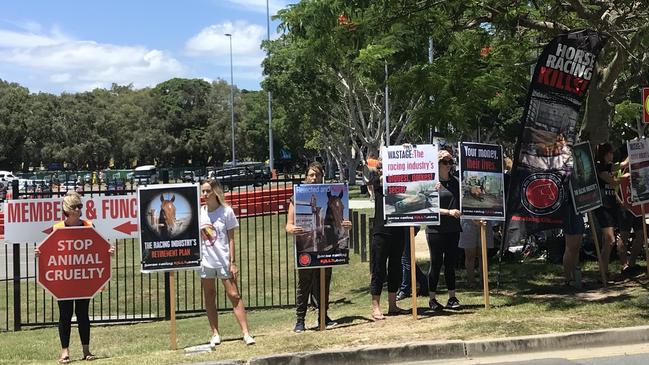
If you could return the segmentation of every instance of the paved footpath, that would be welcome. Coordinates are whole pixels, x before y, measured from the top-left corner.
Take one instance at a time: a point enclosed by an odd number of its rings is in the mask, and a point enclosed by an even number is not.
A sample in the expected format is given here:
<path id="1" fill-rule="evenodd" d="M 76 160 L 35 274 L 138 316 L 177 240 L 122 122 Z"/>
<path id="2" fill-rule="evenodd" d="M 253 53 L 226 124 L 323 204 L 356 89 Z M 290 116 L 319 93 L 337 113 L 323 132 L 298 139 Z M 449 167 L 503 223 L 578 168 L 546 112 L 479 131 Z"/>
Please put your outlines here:
<path id="1" fill-rule="evenodd" d="M 291 365 L 315 365 L 336 364 L 371 365 L 438 360 L 452 360 L 463 361 L 468 359 L 528 353 L 534 353 L 573 349 L 584 349 L 610 346 L 649 343 L 649 325 L 625 328 L 574 332 L 529 336 L 464 341 L 458 340 L 408 343 L 395 345 L 371 346 L 363 346 L 353 348 L 296 353 L 271 355 L 253 358 L 248 361 L 235 360 L 199 363 L 206 364 Z M 184 351 L 188 354 L 199 352 L 197 348 L 188 348 Z"/>

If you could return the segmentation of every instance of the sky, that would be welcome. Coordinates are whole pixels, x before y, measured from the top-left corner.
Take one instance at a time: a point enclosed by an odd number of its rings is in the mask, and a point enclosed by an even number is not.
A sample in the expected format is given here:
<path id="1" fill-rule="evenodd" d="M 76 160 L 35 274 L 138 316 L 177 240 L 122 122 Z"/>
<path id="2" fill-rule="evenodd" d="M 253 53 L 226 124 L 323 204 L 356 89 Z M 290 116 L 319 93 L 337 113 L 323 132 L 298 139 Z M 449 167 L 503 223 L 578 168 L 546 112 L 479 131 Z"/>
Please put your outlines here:
<path id="1" fill-rule="evenodd" d="M 114 83 L 121 85 L 133 84 L 135 88 L 149 87 L 174 77 L 199 78 L 209 81 L 220 79 L 230 82 L 230 40 L 224 33 L 232 34 L 233 83 L 240 89 L 259 90 L 262 79 L 261 63 L 265 55 L 260 48 L 261 41 L 267 38 L 266 13 L 266 0 L 187 0 L 183 1 L 123 0 L 98 1 L 90 0 L 22 0 L 4 2 L 0 14 L 0 79 L 22 85 L 32 92 L 71 93 L 91 90 L 97 88 L 109 88 Z M 271 15 L 297 0 L 268 0 Z M 279 23 L 275 21 L 270 26 L 271 38 L 277 38 L 276 30 Z"/>

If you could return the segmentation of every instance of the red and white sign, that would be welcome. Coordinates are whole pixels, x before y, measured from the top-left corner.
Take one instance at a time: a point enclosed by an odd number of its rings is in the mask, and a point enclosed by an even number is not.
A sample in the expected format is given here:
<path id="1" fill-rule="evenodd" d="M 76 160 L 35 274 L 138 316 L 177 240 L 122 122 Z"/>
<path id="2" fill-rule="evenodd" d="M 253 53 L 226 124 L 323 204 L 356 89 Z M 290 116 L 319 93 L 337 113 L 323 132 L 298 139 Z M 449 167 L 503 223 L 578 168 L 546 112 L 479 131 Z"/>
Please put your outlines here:
<path id="1" fill-rule="evenodd" d="M 9 200 L 4 202 L 5 222 L 5 243 L 29 243 L 40 242 L 52 232 L 52 226 L 56 223 L 64 220 L 62 198 L 49 198 L 47 199 L 31 199 Z M 82 219 L 91 220 L 99 233 L 104 237 L 111 240 L 116 239 L 137 238 L 137 224 L 138 220 L 137 197 L 133 195 L 83 197 Z"/>
<path id="2" fill-rule="evenodd" d="M 96 232 L 93 227 L 67 227 L 54 230 L 38 247 L 40 252 L 37 265 L 37 282 L 58 300 L 71 299 L 82 299 L 91 298 L 102 289 L 105 284 L 111 279 L 111 258 L 109 242 Z"/>
<path id="3" fill-rule="evenodd" d="M 643 122 L 645 123 L 649 123 L 649 87 L 647 87 L 642 89 L 642 107 L 643 111 L 642 114 Z"/>
<path id="4" fill-rule="evenodd" d="M 623 204 L 624 208 L 632 212 L 635 217 L 642 217 L 642 205 L 632 205 L 631 193 L 630 178 L 628 177 L 623 177 L 621 180 L 619 192 L 621 200 Z M 646 214 L 649 213 L 649 203 L 644 203 L 644 209 Z"/>

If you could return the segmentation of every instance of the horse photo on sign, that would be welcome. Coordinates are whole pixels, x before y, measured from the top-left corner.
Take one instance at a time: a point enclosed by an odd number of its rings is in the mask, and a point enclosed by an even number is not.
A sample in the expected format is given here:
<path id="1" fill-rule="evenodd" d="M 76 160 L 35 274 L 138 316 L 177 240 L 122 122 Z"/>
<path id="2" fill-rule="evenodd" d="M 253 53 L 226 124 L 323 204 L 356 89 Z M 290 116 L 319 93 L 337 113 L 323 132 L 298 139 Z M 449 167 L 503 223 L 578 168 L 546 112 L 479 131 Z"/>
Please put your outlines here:
<path id="1" fill-rule="evenodd" d="M 342 222 L 348 219 L 348 192 L 346 184 L 303 184 L 294 186 L 295 224 L 305 231 L 295 236 L 296 248 L 296 268 L 308 268 L 332 266 L 348 263 L 349 231 L 343 228 Z"/>
<path id="2" fill-rule="evenodd" d="M 182 268 L 192 268 L 200 266 L 199 217 L 198 211 L 199 203 L 198 184 L 167 184 L 165 185 L 152 185 L 138 188 L 138 197 L 140 240 L 142 257 L 142 271 L 171 270 Z"/>

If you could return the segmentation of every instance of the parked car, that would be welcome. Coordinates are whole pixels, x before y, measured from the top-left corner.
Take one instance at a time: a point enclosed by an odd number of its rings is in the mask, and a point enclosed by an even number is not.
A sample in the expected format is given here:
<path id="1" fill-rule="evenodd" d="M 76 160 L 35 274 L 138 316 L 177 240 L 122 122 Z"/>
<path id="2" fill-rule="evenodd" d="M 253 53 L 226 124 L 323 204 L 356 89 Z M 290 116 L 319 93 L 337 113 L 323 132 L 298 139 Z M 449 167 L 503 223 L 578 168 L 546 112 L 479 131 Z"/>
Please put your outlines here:
<path id="1" fill-rule="evenodd" d="M 191 183 L 195 182 L 199 182 L 199 178 L 194 171 L 189 170 L 185 170 L 182 175 L 182 182 L 189 182 Z"/>
<path id="2" fill-rule="evenodd" d="M 235 167 L 230 167 L 214 170 L 214 177 L 226 188 L 231 191 L 234 187 L 250 185 L 260 186 L 270 181 L 270 171 L 267 165 L 257 162 L 243 162 L 245 163 L 240 163 Z"/>
<path id="3" fill-rule="evenodd" d="M 8 171 L 0 171 L 0 182 L 1 182 L 8 188 L 10 188 L 12 180 L 19 180 L 19 178 L 15 176 L 12 172 Z"/>
<path id="4" fill-rule="evenodd" d="M 133 178 L 135 183 L 140 184 L 156 184 L 158 181 L 158 175 L 157 168 L 153 165 L 146 165 L 142 166 L 134 168 L 134 174 Z"/>

